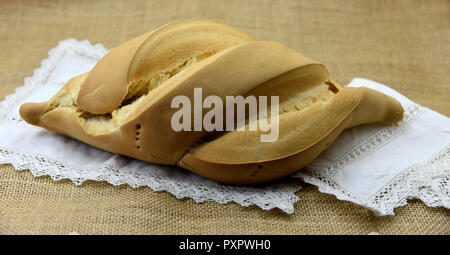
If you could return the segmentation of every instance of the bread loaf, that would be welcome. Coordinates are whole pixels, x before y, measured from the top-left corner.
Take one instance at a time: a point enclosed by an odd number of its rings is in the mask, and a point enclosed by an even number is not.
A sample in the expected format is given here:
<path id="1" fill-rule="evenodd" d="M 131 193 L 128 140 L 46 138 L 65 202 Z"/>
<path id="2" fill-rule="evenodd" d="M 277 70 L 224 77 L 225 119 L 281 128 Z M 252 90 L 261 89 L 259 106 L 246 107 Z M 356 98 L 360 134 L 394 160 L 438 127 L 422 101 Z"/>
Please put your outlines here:
<path id="1" fill-rule="evenodd" d="M 285 176 L 306 166 L 333 142 L 344 129 L 358 125 L 372 123 L 387 125 L 400 121 L 403 116 L 403 107 L 395 99 L 368 88 L 343 88 L 331 79 L 325 66 L 296 52 L 280 43 L 256 40 L 235 28 L 213 21 L 196 19 L 176 21 L 133 39 L 115 48 L 102 58 L 90 72 L 73 78 L 47 102 L 23 104 L 20 109 L 21 116 L 27 122 L 74 138 L 104 150 L 154 163 L 179 166 L 216 181 L 229 184 L 249 184 L 265 182 Z M 201 88 L 203 97 L 216 96 L 224 100 L 228 96 L 279 97 L 279 138 L 271 142 L 261 142 L 260 137 L 265 132 L 259 128 L 255 131 L 198 131 L 174 130 L 170 122 L 177 109 L 172 108 L 172 100 L 181 94 L 194 102 L 194 88 Z M 254 119 L 247 119 L 244 126 L 249 126 Z M 225 117 L 230 112 L 224 111 Z"/>

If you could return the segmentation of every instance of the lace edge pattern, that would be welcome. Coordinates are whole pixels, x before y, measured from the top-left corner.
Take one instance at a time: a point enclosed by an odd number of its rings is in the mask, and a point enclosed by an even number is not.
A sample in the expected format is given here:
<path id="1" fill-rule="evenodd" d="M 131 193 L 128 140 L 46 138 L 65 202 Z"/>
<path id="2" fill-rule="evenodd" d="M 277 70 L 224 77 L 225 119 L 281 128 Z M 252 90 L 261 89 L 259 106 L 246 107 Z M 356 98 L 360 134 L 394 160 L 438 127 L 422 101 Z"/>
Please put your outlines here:
<path id="1" fill-rule="evenodd" d="M 401 171 L 399 175 L 390 180 L 387 184 L 373 195 L 368 198 L 363 198 L 351 192 L 346 191 L 345 189 L 333 181 L 316 176 L 303 173 L 298 173 L 295 177 L 303 179 L 304 182 L 311 184 L 316 185 L 321 192 L 334 195 L 340 200 L 349 201 L 360 205 L 373 211 L 377 216 L 394 215 L 394 209 L 398 207 L 406 205 L 408 200 L 413 199 L 419 199 L 432 208 L 441 206 L 450 210 L 450 143 L 441 151 L 425 162 L 413 165 Z"/>
<path id="2" fill-rule="evenodd" d="M 196 180 L 204 183 L 195 185 L 175 179 L 169 179 L 159 171 L 142 171 L 139 175 L 135 172 L 129 172 L 114 165 L 103 165 L 101 168 L 94 172 L 87 170 L 75 168 L 64 163 L 47 157 L 48 156 L 24 154 L 0 147 L 0 164 L 11 164 L 16 170 L 29 170 L 33 176 L 49 176 L 52 180 L 57 181 L 68 179 L 78 186 L 87 180 L 100 181 L 105 181 L 115 186 L 126 184 L 133 188 L 145 186 L 150 188 L 155 191 L 167 191 L 179 199 L 187 197 L 191 198 L 196 202 L 203 202 L 212 201 L 224 204 L 231 202 L 235 202 L 246 207 L 255 205 L 265 210 L 269 210 L 277 208 L 289 214 L 293 213 L 294 209 L 292 205 L 300 199 L 294 194 L 301 189 L 301 186 L 294 182 L 280 182 L 261 187 L 244 187 L 223 185 L 203 178 L 199 176 L 193 176 L 193 179 L 203 179 L 205 180 Z M 188 173 L 190 176 L 195 174 Z"/>
<path id="3" fill-rule="evenodd" d="M 371 203 L 378 207 L 381 215 L 394 215 L 393 209 L 397 207 L 406 205 L 408 199 L 419 199 L 429 206 L 434 207 L 441 206 L 450 209 L 450 143 L 445 148 L 425 162 L 413 165 L 402 171 L 386 185 L 374 195 L 370 199 Z"/>

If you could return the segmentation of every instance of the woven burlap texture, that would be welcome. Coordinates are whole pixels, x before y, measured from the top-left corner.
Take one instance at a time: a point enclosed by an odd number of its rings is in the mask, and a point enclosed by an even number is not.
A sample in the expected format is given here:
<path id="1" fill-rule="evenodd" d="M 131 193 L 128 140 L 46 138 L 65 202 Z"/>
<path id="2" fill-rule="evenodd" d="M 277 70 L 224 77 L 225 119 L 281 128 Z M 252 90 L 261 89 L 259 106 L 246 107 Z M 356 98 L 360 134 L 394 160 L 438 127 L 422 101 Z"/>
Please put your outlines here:
<path id="1" fill-rule="evenodd" d="M 59 41 L 67 38 L 88 39 L 93 43 L 101 43 L 109 48 L 163 24 L 181 18 L 208 18 L 231 24 L 259 39 L 279 41 L 298 51 L 327 65 L 334 79 L 344 85 L 354 77 L 363 77 L 387 84 L 418 103 L 449 116 L 450 112 L 449 87 L 450 55 L 450 4 L 449 0 L 421 1 L 352 1 L 242 1 L 86 1 L 0 1 L 0 99 L 22 84 L 25 77 L 30 76 L 47 54 Z M 178 199 L 165 192 L 155 192 L 148 188 L 133 189 L 125 185 L 117 187 L 109 184 L 89 181 L 78 187 L 67 181 L 54 182 L 48 177 L 33 177 L 28 171 L 16 171 L 9 165 L 0 165 L 0 234 L 66 234 L 73 231 L 82 234 L 333 234 L 337 233 L 364 234 L 375 232 L 382 234 L 450 234 L 450 211 L 442 208 L 429 208 L 419 201 L 412 201 L 406 206 L 395 210 L 396 216 L 376 217 L 368 210 L 348 202 L 340 201 L 333 196 L 319 193 L 315 187 L 306 184 L 298 194 L 301 199 L 295 206 L 295 211 L 291 216 L 276 210 L 264 211 L 256 207 L 245 208 L 233 203 L 225 205 L 209 202 L 198 204 L 189 199 Z"/>

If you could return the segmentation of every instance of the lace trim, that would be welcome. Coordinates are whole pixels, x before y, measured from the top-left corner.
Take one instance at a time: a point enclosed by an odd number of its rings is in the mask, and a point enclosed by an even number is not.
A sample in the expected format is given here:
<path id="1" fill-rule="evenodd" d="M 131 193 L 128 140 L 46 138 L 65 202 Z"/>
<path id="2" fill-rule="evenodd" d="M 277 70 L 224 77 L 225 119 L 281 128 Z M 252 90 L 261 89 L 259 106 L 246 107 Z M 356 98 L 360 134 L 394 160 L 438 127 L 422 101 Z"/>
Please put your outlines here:
<path id="1" fill-rule="evenodd" d="M 334 195 L 341 200 L 350 201 L 372 210 L 377 216 L 394 215 L 394 208 L 406 205 L 408 199 L 416 198 L 421 200 L 429 206 L 434 207 L 441 206 L 450 209 L 450 148 L 448 144 L 446 148 L 429 160 L 423 163 L 414 165 L 401 171 L 399 175 L 395 177 L 385 186 L 368 199 L 360 197 L 352 193 L 348 192 L 339 185 L 334 182 L 302 174 L 295 176 L 301 178 L 306 182 L 318 186 L 319 191 Z"/>
<path id="2" fill-rule="evenodd" d="M 415 198 L 419 199 L 429 206 L 433 207 L 442 206 L 450 209 L 450 145 L 447 145 L 445 148 L 429 160 L 423 163 L 416 164 L 404 170 L 394 178 L 389 181 L 387 185 L 378 191 L 375 195 L 370 198 L 370 201 L 379 208 L 382 215 L 386 214 L 393 215 L 395 207 L 403 206 L 407 204 L 407 200 Z"/>
<path id="3" fill-rule="evenodd" d="M 49 175 L 54 181 L 69 179 L 76 185 L 81 185 L 85 180 L 106 181 L 113 185 L 127 184 L 133 187 L 147 186 L 156 191 L 164 190 L 169 192 L 178 198 L 190 197 L 197 202 L 213 201 L 223 204 L 231 202 L 235 202 L 243 206 L 256 205 L 265 210 L 277 208 L 287 213 L 294 213 L 293 204 L 300 199 L 294 194 L 301 189 L 296 180 L 283 180 L 272 184 L 249 187 L 222 185 L 186 171 L 180 168 L 156 165 L 141 162 L 137 168 L 122 168 L 117 165 L 118 161 L 127 160 L 116 154 L 98 169 L 82 169 L 64 162 L 52 159 L 45 155 L 25 154 L 0 146 L 0 164 L 11 163 L 17 170 L 29 170 L 35 176 Z M 56 48 L 49 50 L 49 57 L 41 62 L 41 66 L 34 71 L 32 76 L 24 79 L 24 86 L 16 88 L 15 93 L 6 96 L 0 104 L 0 125 L 4 123 L 24 126 L 28 126 L 19 116 L 18 112 L 14 110 L 32 93 L 34 89 L 45 84 L 51 76 L 56 67 L 64 57 L 74 55 L 96 61 L 108 52 L 101 44 L 91 45 L 88 40 L 80 41 L 73 39 L 68 39 L 60 42 Z"/>
<path id="4" fill-rule="evenodd" d="M 153 167 L 149 163 L 145 168 L 133 169 L 126 169 L 120 168 L 112 164 L 105 164 L 100 168 L 95 169 L 95 171 L 87 169 L 81 169 L 69 164 L 40 155 L 25 154 L 4 148 L 0 148 L 0 164 L 10 163 L 16 170 L 30 170 L 33 176 L 49 176 L 55 181 L 68 179 L 78 186 L 87 180 L 100 181 L 105 181 L 115 186 L 126 184 L 134 188 L 144 186 L 148 187 L 155 191 L 166 191 L 172 194 L 179 199 L 187 197 L 191 198 L 197 202 L 214 201 L 223 204 L 234 202 L 246 207 L 252 205 L 256 205 L 265 210 L 269 210 L 277 208 L 287 213 L 294 213 L 293 204 L 300 200 L 294 193 L 301 189 L 297 182 L 293 181 L 285 182 L 279 182 L 267 185 L 251 187 L 222 185 L 187 172 L 187 171 L 173 167 Z M 168 176 L 172 174 L 178 175 L 176 178 Z M 121 157 L 117 155 L 116 158 Z"/>

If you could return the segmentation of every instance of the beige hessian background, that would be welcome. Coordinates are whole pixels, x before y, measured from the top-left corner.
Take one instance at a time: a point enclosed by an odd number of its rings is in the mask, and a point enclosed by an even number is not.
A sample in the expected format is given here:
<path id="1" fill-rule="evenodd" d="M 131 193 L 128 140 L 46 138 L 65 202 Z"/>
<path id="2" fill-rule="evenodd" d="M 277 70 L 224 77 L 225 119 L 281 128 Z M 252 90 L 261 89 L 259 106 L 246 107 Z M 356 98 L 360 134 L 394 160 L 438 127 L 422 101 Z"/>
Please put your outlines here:
<path id="1" fill-rule="evenodd" d="M 262 40 L 279 41 L 327 65 L 334 79 L 344 85 L 354 77 L 363 77 L 387 84 L 420 104 L 450 116 L 450 0 L 418 1 L 352 1 L 242 1 L 169 1 L 6 1 L 0 0 L 0 99 L 22 85 L 25 77 L 31 76 L 33 71 L 47 55 L 48 50 L 56 46 L 59 41 L 67 38 L 88 39 L 93 43 L 101 43 L 109 48 L 158 26 L 180 18 L 210 18 L 230 24 Z M 319 193 L 315 187 L 307 185 L 297 193 L 302 200 L 295 204 L 295 214 L 287 215 L 278 210 L 264 211 L 254 206 L 246 208 L 233 203 L 224 205 L 211 202 L 197 204 L 188 198 L 180 200 L 165 192 L 155 192 L 148 188 L 133 189 L 125 185 L 117 187 L 105 183 L 87 182 L 78 188 L 69 181 L 54 182 L 48 177 L 34 177 L 27 171 L 16 171 L 8 164 L 0 166 L 0 234 L 65 234 L 73 231 L 82 234 L 197 234 L 201 233 L 238 234 L 303 234 L 340 233 L 363 234 L 374 232 L 385 234 L 450 234 L 450 211 L 442 208 L 429 208 L 419 201 L 412 201 L 406 206 L 395 210 L 396 216 L 376 217 L 366 209 L 348 202 L 339 201 L 333 196 Z"/>

